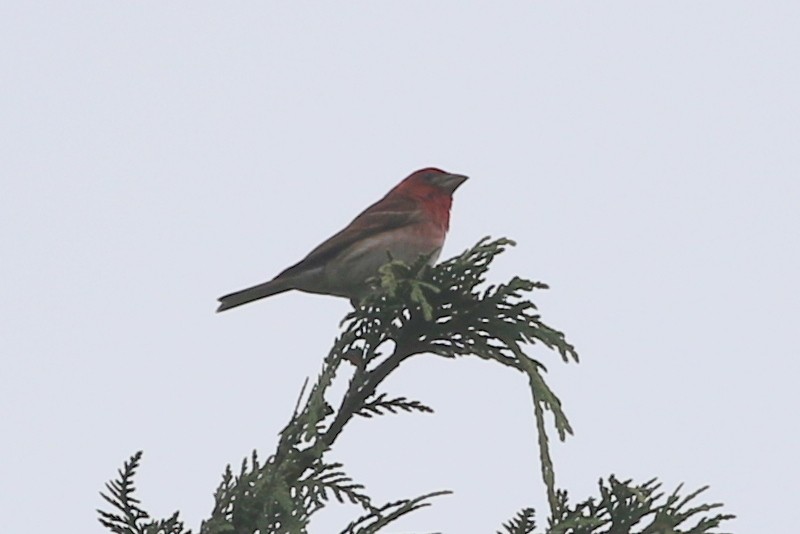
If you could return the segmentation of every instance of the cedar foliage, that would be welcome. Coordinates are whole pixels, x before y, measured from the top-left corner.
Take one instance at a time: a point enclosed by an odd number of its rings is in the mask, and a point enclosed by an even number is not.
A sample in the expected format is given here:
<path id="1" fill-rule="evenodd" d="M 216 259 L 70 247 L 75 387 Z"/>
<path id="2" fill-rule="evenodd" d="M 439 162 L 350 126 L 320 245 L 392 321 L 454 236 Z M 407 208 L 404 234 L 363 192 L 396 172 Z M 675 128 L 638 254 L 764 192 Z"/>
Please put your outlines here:
<path id="1" fill-rule="evenodd" d="M 342 320 L 342 332 L 325 358 L 319 376 L 307 392 L 304 385 L 297 407 L 281 433 L 274 453 L 262 461 L 254 451 L 235 473 L 228 465 L 214 496 L 215 503 L 210 517 L 201 524 L 199 534 L 306 533 L 313 514 L 333 502 L 352 503 L 363 508 L 363 514 L 341 529 L 341 534 L 373 534 L 449 491 L 438 491 L 385 503 L 374 503 L 363 486 L 349 477 L 341 463 L 330 460 L 334 443 L 353 416 L 371 417 L 400 412 L 433 412 L 429 406 L 402 396 L 391 396 L 380 388 L 387 376 L 409 357 L 429 353 L 452 359 L 465 356 L 475 356 L 496 362 L 528 377 L 538 438 L 538 455 L 549 508 L 545 528 L 538 530 L 534 508 L 525 508 L 501 525 L 501 534 L 627 534 L 711 534 L 733 515 L 718 513 L 719 504 L 698 504 L 694 502 L 705 487 L 681 497 L 679 487 L 667 496 L 655 479 L 639 484 L 611 476 L 598 482 L 599 495 L 573 504 L 565 491 L 556 489 L 553 464 L 549 452 L 549 427 L 562 442 L 573 431 L 558 398 L 545 381 L 546 366 L 525 354 L 524 348 L 537 342 L 556 352 L 564 362 L 578 362 L 578 353 L 561 332 L 543 322 L 528 294 L 547 288 L 545 284 L 515 277 L 503 284 L 484 287 L 487 270 L 496 256 L 515 243 L 507 239 L 483 239 L 464 253 L 434 267 L 427 267 L 424 257 L 411 266 L 389 259 L 374 281 L 376 290 Z M 101 494 L 112 510 L 98 510 L 100 523 L 116 534 L 190 534 L 176 513 L 166 519 L 152 519 L 135 496 L 134 479 L 143 453 L 135 453 Z M 341 398 L 333 400 L 328 390 L 336 376 L 344 372 L 349 376 L 349 386 Z M 548 412 L 553 420 L 549 426 L 544 418 Z"/>

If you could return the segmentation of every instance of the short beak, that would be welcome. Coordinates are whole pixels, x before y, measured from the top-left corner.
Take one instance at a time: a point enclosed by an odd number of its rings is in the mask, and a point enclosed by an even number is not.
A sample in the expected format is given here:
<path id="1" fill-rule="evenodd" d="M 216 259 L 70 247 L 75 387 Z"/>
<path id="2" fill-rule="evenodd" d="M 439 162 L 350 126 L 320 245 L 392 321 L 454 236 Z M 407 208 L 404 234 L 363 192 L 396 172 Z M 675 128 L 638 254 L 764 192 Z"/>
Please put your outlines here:
<path id="1" fill-rule="evenodd" d="M 451 174 L 446 174 L 440 175 L 435 178 L 436 184 L 440 187 L 448 191 L 452 194 L 457 188 L 465 182 L 468 178 L 467 176 L 455 174 Z"/>

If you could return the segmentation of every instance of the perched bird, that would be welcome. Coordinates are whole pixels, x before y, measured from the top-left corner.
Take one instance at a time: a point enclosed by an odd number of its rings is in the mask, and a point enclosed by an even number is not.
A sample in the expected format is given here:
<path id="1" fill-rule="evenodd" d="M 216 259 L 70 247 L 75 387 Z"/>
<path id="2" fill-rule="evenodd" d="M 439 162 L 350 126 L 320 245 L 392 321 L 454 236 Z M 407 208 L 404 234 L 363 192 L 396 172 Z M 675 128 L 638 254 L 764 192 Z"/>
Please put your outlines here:
<path id="1" fill-rule="evenodd" d="M 355 300 L 359 299 L 370 290 L 367 279 L 377 274 L 377 269 L 388 261 L 389 257 L 409 263 L 416 261 L 420 255 L 431 255 L 429 262 L 434 264 L 442 248 L 449 225 L 449 218 L 453 192 L 466 180 L 466 176 L 448 173 L 437 168 L 426 168 L 414 172 L 396 186 L 384 197 L 361 213 L 345 228 L 312 250 L 303 260 L 281 272 L 273 280 L 219 298 L 218 312 L 293 289 L 313 293 L 341 296 Z"/>

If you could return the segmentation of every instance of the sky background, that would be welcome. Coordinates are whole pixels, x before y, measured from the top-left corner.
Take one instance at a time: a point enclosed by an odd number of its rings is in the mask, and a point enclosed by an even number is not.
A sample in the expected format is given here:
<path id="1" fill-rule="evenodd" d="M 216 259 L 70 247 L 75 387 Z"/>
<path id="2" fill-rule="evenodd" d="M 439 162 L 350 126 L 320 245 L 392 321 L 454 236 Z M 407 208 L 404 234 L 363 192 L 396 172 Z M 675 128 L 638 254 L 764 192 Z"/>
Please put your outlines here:
<path id="1" fill-rule="evenodd" d="M 795 533 L 800 450 L 797 327 L 800 316 L 800 3 L 795 1 L 531 2 L 71 2 L 11 0 L 0 3 L 0 358 L 0 528 L 5 532 L 105 532 L 95 519 L 103 484 L 134 451 L 145 450 L 137 486 L 145 507 L 158 517 L 178 510 L 193 530 L 208 516 L 223 468 L 257 449 L 268 456 L 307 376 L 315 376 L 349 306 L 345 300 L 292 292 L 216 316 L 216 297 L 265 280 L 299 259 L 417 167 L 436 166 L 472 176 L 455 197 L 451 229 L 442 259 L 459 253 L 485 235 L 512 237 L 519 245 L 498 259 L 489 279 L 500 282 L 516 274 L 549 283 L 552 289 L 534 296 L 545 321 L 565 331 L 583 357 L 578 366 L 536 347 L 530 353 L 545 362 L 577 435 L 554 448 L 557 482 L 579 500 L 595 494 L 598 477 L 662 478 L 666 488 L 712 486 L 701 500 L 722 503 L 739 517 L 724 530 L 740 533 Z M 331 453 L 379 502 L 449 488 L 455 492 L 398 524 L 391 532 L 491 533 L 523 506 L 534 505 L 546 517 L 529 394 L 524 377 L 478 359 L 445 360 L 430 356 L 410 360 L 386 383 L 386 391 L 423 401 L 437 409 L 435 415 L 400 415 L 351 423 Z M 314 517 L 313 533 L 336 532 L 360 513 L 354 507 L 334 507 Z"/>

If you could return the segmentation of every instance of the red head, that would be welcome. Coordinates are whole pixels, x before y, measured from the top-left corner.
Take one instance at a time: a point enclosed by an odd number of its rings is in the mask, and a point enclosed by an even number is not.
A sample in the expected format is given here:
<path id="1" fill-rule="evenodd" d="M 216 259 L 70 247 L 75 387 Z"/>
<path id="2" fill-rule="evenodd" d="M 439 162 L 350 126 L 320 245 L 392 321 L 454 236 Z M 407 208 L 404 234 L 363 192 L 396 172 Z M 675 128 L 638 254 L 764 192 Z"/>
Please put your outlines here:
<path id="1" fill-rule="evenodd" d="M 411 174 L 396 186 L 387 196 L 398 195 L 409 197 L 424 205 L 434 219 L 446 233 L 449 227 L 449 214 L 452 201 L 452 193 L 469 178 L 467 176 L 449 173 L 437 168 L 423 168 Z"/>
<path id="2" fill-rule="evenodd" d="M 449 173 L 437 168 L 430 167 L 418 170 L 410 175 L 394 188 L 394 191 L 401 192 L 420 199 L 426 198 L 431 199 L 442 197 L 451 197 L 454 191 L 469 178 L 462 175 Z"/>

